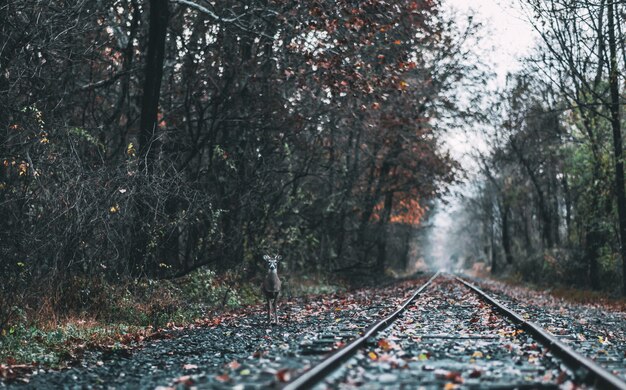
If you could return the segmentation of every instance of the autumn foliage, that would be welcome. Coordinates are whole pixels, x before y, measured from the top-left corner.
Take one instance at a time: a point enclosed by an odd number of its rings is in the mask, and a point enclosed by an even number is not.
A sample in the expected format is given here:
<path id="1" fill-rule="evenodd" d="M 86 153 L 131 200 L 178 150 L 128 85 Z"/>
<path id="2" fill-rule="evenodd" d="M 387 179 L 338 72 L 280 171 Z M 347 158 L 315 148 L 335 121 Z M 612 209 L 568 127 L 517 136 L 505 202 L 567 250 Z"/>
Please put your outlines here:
<path id="1" fill-rule="evenodd" d="M 3 279 L 0 306 L 10 314 L 18 301 L 53 290 L 51 303 L 60 310 L 85 308 L 96 291 L 76 281 L 95 279 L 107 284 L 128 278 L 180 276 L 203 265 L 247 277 L 256 271 L 259 254 L 267 250 L 283 253 L 289 272 L 329 271 L 349 266 L 366 270 L 386 268 L 387 251 L 402 252 L 434 199 L 453 181 L 456 164 L 442 149 L 434 119 L 443 112 L 454 116 L 455 109 L 445 96 L 471 70 L 464 66 L 462 41 L 472 31 L 460 32 L 440 14 L 438 1 L 317 1 L 313 2 L 255 1 L 216 2 L 120 0 L 100 3 L 39 2 L 29 0 L 9 3 L 0 9 L 4 23 L 0 28 L 0 109 L 0 267 Z M 394 224 L 408 228 L 403 242 L 388 243 L 389 227 Z"/>

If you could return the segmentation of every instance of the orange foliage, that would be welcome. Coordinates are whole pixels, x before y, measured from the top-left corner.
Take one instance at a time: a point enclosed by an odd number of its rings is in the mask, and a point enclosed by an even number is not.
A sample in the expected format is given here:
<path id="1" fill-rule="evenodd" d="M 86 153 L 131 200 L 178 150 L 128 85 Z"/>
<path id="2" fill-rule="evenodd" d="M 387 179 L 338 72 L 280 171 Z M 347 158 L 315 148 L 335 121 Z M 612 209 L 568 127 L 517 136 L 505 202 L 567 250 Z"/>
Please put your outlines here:
<path id="1" fill-rule="evenodd" d="M 422 207 L 417 199 L 406 197 L 408 198 L 394 199 L 394 202 L 390 218 L 390 223 L 397 224 L 401 224 L 415 226 L 419 225 L 426 210 Z M 380 218 L 380 214 L 384 208 L 384 202 L 380 201 L 374 208 L 374 212 L 371 217 L 372 221 L 378 221 Z"/>

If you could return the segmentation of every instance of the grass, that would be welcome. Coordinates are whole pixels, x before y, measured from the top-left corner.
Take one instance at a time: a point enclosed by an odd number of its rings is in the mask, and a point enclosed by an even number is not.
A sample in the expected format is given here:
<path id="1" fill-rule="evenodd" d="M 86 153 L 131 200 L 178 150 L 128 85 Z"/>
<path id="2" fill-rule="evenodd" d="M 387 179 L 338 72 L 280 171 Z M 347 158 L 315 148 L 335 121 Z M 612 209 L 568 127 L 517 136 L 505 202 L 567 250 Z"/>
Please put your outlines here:
<path id="1" fill-rule="evenodd" d="M 64 367 L 78 360 L 85 350 L 96 349 L 111 351 L 127 349 L 135 343 L 155 336 L 160 330 L 189 325 L 196 319 L 207 316 L 211 311 L 238 307 L 260 301 L 251 286 L 236 285 L 229 278 L 217 277 L 211 270 L 199 270 L 184 278 L 174 281 L 137 280 L 114 285 L 86 279 L 72 280 L 72 292 L 55 302 L 42 298 L 36 310 L 27 308 L 35 306 L 24 303 L 9 322 L 0 332 L 0 364 L 10 365 L 41 365 L 54 368 Z M 68 302 L 74 302 L 72 310 L 67 311 Z"/>
<path id="2" fill-rule="evenodd" d="M 54 368 L 60 368 L 68 365 L 80 358 L 86 349 L 103 349 L 112 350 L 128 348 L 129 343 L 147 335 L 148 330 L 144 327 L 120 324 L 116 325 L 105 325 L 97 322 L 78 319 L 68 319 L 64 323 L 55 325 L 31 326 L 18 325 L 10 328 L 0 340 L 0 356 L 4 362 L 11 365 L 18 364 L 26 364 L 41 365 Z"/>
<path id="3" fill-rule="evenodd" d="M 260 294 L 260 280 L 254 280 L 248 283 L 241 283 L 232 275 L 227 274 L 218 277 L 212 270 L 200 269 L 180 279 L 172 281 L 139 280 L 112 285 L 100 281 L 80 280 L 71 282 L 76 285 L 71 291 L 89 291 L 88 296 L 72 296 L 71 299 L 89 304 L 71 314 L 61 313 L 53 308 L 54 302 L 44 300 L 49 307 L 36 310 L 18 310 L 19 315 L 0 331 L 0 374 L 9 367 L 18 365 L 39 366 L 61 368 L 71 365 L 80 359 L 86 350 L 116 351 L 132 348 L 135 343 L 163 335 L 163 330 L 195 324 L 199 318 L 210 318 L 213 313 L 258 303 L 262 301 Z M 335 282 L 318 277 L 302 276 L 292 276 L 284 279 L 283 294 L 286 298 L 314 294 L 323 294 L 345 291 L 345 287 Z"/>
<path id="4" fill-rule="evenodd" d="M 543 291 L 553 297 L 571 303 L 589 305 L 598 305 L 618 311 L 626 311 L 626 298 L 617 296 L 613 293 L 605 291 L 597 291 L 558 284 L 556 285 L 551 285 L 543 283 L 530 283 L 525 281 L 519 276 L 499 278 L 490 275 L 489 278 L 493 278 L 514 286 L 519 286 L 531 289 L 537 291 Z"/>

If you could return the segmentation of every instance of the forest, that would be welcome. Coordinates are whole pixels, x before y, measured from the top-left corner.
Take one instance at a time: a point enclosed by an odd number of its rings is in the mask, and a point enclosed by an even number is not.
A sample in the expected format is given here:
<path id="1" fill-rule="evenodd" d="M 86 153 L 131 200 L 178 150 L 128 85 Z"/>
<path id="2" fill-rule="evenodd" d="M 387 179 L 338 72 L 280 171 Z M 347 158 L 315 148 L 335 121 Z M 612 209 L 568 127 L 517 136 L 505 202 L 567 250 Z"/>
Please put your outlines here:
<path id="1" fill-rule="evenodd" d="M 465 43 L 474 33 L 474 25 L 460 32 L 451 21 L 440 18 L 437 2 L 325 2 L 243 1 L 220 4 L 169 0 L 69 1 L 31 1 L 11 1 L 2 7 L 0 83 L 2 179 L 0 197 L 3 321 L 9 320 L 15 307 L 45 306 L 53 312 L 90 311 L 102 306 L 110 287 L 131 281 L 176 278 L 204 266 L 232 279 L 247 280 L 259 272 L 261 256 L 268 251 L 282 253 L 289 274 L 377 273 L 385 271 L 392 256 L 401 265 L 430 202 L 446 191 L 460 167 L 440 145 L 438 130 L 430 123 L 441 112 L 463 114 L 446 95 L 460 81 L 479 70 L 469 62 Z"/>
<path id="2" fill-rule="evenodd" d="M 582 289 L 601 290 L 615 295 L 626 294 L 626 199 L 624 189 L 623 116 L 625 84 L 626 44 L 624 32 L 626 9 L 623 3 L 599 0 L 590 2 L 552 0 L 521 2 L 541 39 L 538 46 L 525 61 L 524 70 L 508 75 L 506 88 L 498 94 L 497 100 L 484 115 L 494 130 L 485 138 L 488 147 L 473 154 L 479 168 L 468 195 L 462 201 L 464 206 L 455 213 L 460 222 L 453 230 L 468 258 L 485 261 L 493 274 L 509 273 L 521 280 L 551 285 L 568 285 Z"/>
<path id="3" fill-rule="evenodd" d="M 485 32 L 471 16 L 462 22 L 443 12 L 441 1 L 331 1 L 237 0 L 222 2 L 199 0 L 9 0 L 0 5 L 0 330 L 33 318 L 61 318 L 68 315 L 92 315 L 107 321 L 119 320 L 121 306 L 158 296 L 151 310 L 164 313 L 216 280 L 227 285 L 222 301 L 245 283 L 259 280 L 264 253 L 281 253 L 283 271 L 295 277 L 352 279 L 404 272 L 419 254 L 436 203 L 461 182 L 469 186 L 455 220 L 454 238 L 467 265 L 486 262 L 492 274 L 536 283 L 559 284 L 614 294 L 626 293 L 626 205 L 622 134 L 626 62 L 626 5 L 608 0 L 521 1 L 542 39 L 521 72 L 509 74 L 507 86 L 494 97 L 483 88 L 492 74 L 472 48 Z M 450 127 L 491 129 L 480 134 L 488 146 L 473 153 L 479 172 L 470 175 L 441 141 Z M 191 276 L 195 287 L 181 290 L 170 282 Z"/>

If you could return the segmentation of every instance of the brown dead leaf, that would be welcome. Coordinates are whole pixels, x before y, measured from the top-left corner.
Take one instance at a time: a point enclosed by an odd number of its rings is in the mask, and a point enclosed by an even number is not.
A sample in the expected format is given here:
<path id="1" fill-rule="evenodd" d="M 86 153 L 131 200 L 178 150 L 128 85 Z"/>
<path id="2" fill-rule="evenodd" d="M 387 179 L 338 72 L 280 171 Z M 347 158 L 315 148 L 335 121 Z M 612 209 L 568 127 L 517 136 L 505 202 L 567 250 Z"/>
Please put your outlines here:
<path id="1" fill-rule="evenodd" d="M 470 379 L 471 378 L 478 378 L 482 375 L 482 371 L 475 369 L 469 374 Z"/>
<path id="2" fill-rule="evenodd" d="M 276 374 L 276 376 L 279 382 L 284 383 L 288 382 L 291 378 L 291 374 L 289 369 L 284 368 L 284 369 L 279 370 Z"/>
<path id="3" fill-rule="evenodd" d="M 460 372 L 455 371 L 451 371 L 446 375 L 445 379 L 457 384 L 462 384 L 464 381 L 462 376 Z"/>
<path id="4" fill-rule="evenodd" d="M 378 346 L 379 347 L 385 351 L 390 351 L 388 350 L 392 349 L 392 345 L 388 340 L 384 339 L 380 339 L 377 344 Z"/>
<path id="5" fill-rule="evenodd" d="M 174 380 L 174 384 L 181 384 L 185 386 L 192 386 L 194 383 L 190 375 L 186 375 L 178 377 Z"/>

